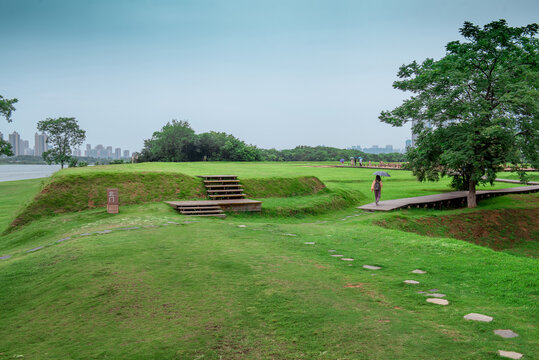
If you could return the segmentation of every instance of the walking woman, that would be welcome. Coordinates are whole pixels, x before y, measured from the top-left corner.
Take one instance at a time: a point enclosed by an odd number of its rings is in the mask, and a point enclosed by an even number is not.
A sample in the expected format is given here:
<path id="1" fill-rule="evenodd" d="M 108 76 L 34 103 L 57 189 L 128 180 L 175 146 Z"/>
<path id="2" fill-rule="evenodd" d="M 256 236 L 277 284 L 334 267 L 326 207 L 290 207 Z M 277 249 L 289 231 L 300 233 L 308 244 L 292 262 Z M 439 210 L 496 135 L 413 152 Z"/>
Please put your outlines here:
<path id="1" fill-rule="evenodd" d="M 380 199 L 382 187 L 382 183 L 380 175 L 376 175 L 376 177 L 371 186 L 371 191 L 374 191 L 376 205 L 378 205 Z"/>

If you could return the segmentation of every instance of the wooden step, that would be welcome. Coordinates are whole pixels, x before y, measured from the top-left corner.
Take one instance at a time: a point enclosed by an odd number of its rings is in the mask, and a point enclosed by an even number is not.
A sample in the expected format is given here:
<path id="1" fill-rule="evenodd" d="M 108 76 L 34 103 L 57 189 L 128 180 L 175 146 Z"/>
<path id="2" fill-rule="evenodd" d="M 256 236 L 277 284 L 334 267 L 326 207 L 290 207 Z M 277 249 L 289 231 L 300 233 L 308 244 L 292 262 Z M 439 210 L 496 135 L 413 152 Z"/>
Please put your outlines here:
<path id="1" fill-rule="evenodd" d="M 226 214 L 222 213 L 224 214 L 208 214 L 202 215 L 204 214 L 197 214 L 189 215 L 187 216 L 191 216 L 208 217 L 215 217 L 226 218 Z"/>
<path id="2" fill-rule="evenodd" d="M 237 175 L 203 175 L 198 177 L 206 178 L 210 179 L 211 178 L 237 178 Z"/>
<path id="3" fill-rule="evenodd" d="M 211 198 L 232 198 L 230 197 L 239 198 L 244 198 L 245 196 L 245 194 L 222 194 L 220 195 L 207 195 Z"/>
<path id="4" fill-rule="evenodd" d="M 188 206 L 183 205 L 176 208 L 179 210 L 190 210 L 194 209 L 207 210 L 219 210 L 222 208 L 219 206 L 200 206 L 196 205 Z"/>
<path id="5" fill-rule="evenodd" d="M 218 210 L 199 210 L 201 211 L 195 210 L 180 210 L 180 214 L 181 213 L 185 215 L 207 214 L 221 214 L 224 212 L 220 209 Z"/>
<path id="6" fill-rule="evenodd" d="M 242 185 L 240 184 L 215 184 L 213 185 L 209 184 L 204 186 L 207 188 L 242 188 Z"/>
<path id="7" fill-rule="evenodd" d="M 207 192 L 210 193 L 224 193 L 226 192 L 239 193 L 237 192 L 242 193 L 243 191 L 243 189 L 233 189 L 215 190 L 207 189 Z"/>
<path id="8" fill-rule="evenodd" d="M 239 180 L 204 180 L 204 183 L 238 183 L 239 185 Z"/>

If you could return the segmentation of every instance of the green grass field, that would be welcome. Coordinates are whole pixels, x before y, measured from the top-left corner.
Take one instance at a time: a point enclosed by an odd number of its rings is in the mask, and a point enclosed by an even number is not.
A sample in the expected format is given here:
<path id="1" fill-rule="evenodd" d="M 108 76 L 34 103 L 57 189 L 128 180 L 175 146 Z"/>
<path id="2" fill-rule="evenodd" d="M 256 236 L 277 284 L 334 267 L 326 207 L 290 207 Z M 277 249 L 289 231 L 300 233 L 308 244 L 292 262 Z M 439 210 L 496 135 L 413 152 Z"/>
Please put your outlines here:
<path id="1" fill-rule="evenodd" d="M 183 173 L 190 176 L 226 173 L 246 178 L 290 178 L 313 175 L 326 184 L 327 190 L 311 195 L 263 198 L 265 213 L 232 215 L 224 219 L 183 217 L 160 201 L 122 206 L 118 215 L 109 215 L 102 207 L 76 212 L 68 212 L 37 219 L 0 238 L 0 256 L 12 255 L 0 263 L 0 359 L 448 359 L 497 359 L 497 349 L 522 352 L 526 359 L 538 358 L 538 328 L 539 259 L 508 251 L 497 251 L 439 234 L 434 237 L 376 224 L 399 216 L 411 219 L 472 214 L 501 209 L 537 209 L 538 195 L 493 198 L 479 203 L 478 209 L 440 210 L 409 210 L 392 213 L 364 213 L 355 207 L 372 201 L 370 190 L 373 170 L 311 167 L 324 164 L 300 163 L 191 163 L 183 164 L 143 164 L 62 170 L 49 181 L 68 176 L 110 172 L 118 176 L 141 172 Z M 5 228 L 41 188 L 41 179 L 0 184 L 0 225 Z M 392 177 L 384 180 L 383 200 L 450 191 L 447 180 L 439 183 L 417 183 L 408 171 L 391 171 Z M 448 307 L 427 303 L 425 295 L 417 293 L 433 289 L 447 295 Z M 474 312 L 495 317 L 492 323 L 467 322 L 462 316 Z M 492 333 L 496 329 L 511 329 L 520 335 L 506 340 Z M 363 264 L 381 266 L 378 271 L 363 269 Z M 406 278 L 421 282 L 417 285 L 404 285 Z M 331 254 L 341 254 L 355 261 L 344 261 Z M 424 269 L 427 274 L 411 274 L 413 269 Z M 508 187 L 512 184 L 495 184 L 495 188 Z M 319 208 L 318 213 L 298 210 Z"/>

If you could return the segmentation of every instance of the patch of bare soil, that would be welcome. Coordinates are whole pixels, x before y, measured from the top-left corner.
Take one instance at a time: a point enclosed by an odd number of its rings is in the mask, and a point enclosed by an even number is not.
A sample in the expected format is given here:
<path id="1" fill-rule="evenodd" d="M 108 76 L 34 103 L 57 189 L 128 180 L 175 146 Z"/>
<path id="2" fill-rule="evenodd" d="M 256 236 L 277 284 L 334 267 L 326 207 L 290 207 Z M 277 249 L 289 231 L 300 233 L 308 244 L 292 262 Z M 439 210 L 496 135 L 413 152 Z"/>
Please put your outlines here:
<path id="1" fill-rule="evenodd" d="M 396 227 L 402 230 L 435 237 L 451 237 L 491 248 L 498 251 L 520 248 L 522 250 L 510 252 L 518 252 L 522 255 L 533 257 L 539 257 L 538 244 L 539 240 L 539 208 L 529 208 L 527 209 L 515 209 L 485 210 L 464 214 L 441 216 L 434 216 L 411 220 L 402 218 L 396 218 L 389 221 L 379 222 L 378 225 L 385 227 Z"/>

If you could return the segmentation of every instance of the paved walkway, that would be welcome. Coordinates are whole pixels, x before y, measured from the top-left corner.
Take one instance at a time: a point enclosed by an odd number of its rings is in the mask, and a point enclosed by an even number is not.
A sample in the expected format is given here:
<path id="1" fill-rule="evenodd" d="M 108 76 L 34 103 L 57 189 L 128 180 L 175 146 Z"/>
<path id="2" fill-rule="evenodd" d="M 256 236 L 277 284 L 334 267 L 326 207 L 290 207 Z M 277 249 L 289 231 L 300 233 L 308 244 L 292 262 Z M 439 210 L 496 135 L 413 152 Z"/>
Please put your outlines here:
<path id="1" fill-rule="evenodd" d="M 419 207 L 431 207 L 461 203 L 465 203 L 467 197 L 468 191 L 456 191 L 440 194 L 423 196 L 390 200 L 380 201 L 378 205 L 371 203 L 358 207 L 359 209 L 371 211 L 389 211 L 402 208 Z M 526 186 L 495 190 L 477 191 L 476 194 L 478 200 L 486 197 L 503 195 L 535 192 L 539 192 L 539 185 L 533 185 L 531 186 Z"/>
<path id="2" fill-rule="evenodd" d="M 520 184 L 522 183 L 518 180 L 503 179 L 497 178 L 496 178 L 495 181 L 498 182 L 511 183 L 516 184 Z M 528 185 L 539 185 L 539 182 L 528 181 L 527 184 Z"/>

